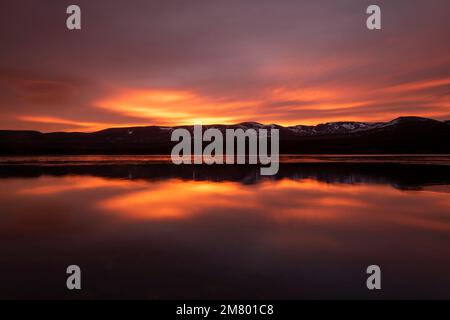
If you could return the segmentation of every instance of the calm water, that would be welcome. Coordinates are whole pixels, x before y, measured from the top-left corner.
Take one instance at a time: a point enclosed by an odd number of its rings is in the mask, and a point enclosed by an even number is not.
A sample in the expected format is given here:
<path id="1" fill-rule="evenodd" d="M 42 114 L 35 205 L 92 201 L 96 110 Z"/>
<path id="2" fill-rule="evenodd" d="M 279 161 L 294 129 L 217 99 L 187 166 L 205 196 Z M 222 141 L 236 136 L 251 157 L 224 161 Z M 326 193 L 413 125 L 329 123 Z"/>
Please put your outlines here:
<path id="1" fill-rule="evenodd" d="M 257 166 L 172 166 L 163 158 L 139 157 L 78 157 L 0 158 L 0 298 L 7 298 L 254 298 L 298 299 L 313 298 L 450 298 L 450 160 L 446 156 L 374 157 L 310 156 L 301 158 L 285 157 L 277 177 L 261 178 Z M 65 288 L 65 269 L 70 263 L 82 267 L 82 292 L 68 292 Z M 382 267 L 382 291 L 370 292 L 365 287 L 365 267 L 376 263 Z"/>

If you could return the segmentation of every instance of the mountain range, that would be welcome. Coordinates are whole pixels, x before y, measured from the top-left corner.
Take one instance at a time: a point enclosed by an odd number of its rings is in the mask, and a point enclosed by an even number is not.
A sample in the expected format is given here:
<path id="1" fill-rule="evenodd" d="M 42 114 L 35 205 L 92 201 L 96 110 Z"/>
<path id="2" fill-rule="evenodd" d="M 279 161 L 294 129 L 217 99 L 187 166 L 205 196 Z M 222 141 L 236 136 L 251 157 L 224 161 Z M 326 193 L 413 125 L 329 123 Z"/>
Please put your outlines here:
<path id="1" fill-rule="evenodd" d="M 432 119 L 419 117 L 400 117 L 388 122 L 356 122 L 352 121 L 338 122 L 332 122 L 310 126 L 306 125 L 282 126 L 275 124 L 266 125 L 255 122 L 245 122 L 233 125 L 204 125 L 203 130 L 213 127 L 223 131 L 228 128 L 257 129 L 279 129 L 280 135 L 280 153 L 289 154 L 309 154 L 313 153 L 324 154 L 370 154 L 389 153 L 446 154 L 450 153 L 450 121 L 440 121 Z M 71 132 L 61 132 L 43 133 L 35 131 L 0 130 L 0 154 L 5 155 L 48 154 L 169 154 L 175 142 L 170 141 L 171 132 L 177 128 L 185 128 L 193 132 L 193 126 L 178 126 L 174 127 L 160 126 L 147 126 L 143 127 L 111 128 L 91 133 Z"/>

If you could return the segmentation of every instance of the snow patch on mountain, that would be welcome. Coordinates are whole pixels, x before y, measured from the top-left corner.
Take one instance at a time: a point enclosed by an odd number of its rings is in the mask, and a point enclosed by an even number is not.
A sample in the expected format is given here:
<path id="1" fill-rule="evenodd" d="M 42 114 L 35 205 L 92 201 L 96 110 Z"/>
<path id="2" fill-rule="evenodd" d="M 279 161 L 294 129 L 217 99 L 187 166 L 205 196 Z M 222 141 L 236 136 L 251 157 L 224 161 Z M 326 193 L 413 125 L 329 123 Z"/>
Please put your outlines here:
<path id="1" fill-rule="evenodd" d="M 321 124 L 314 126 L 307 126 L 303 125 L 291 126 L 287 128 L 292 132 L 302 135 L 314 135 L 337 134 L 341 134 L 362 131 L 373 129 L 379 127 L 385 123 L 377 122 L 330 122 L 328 123 Z"/>

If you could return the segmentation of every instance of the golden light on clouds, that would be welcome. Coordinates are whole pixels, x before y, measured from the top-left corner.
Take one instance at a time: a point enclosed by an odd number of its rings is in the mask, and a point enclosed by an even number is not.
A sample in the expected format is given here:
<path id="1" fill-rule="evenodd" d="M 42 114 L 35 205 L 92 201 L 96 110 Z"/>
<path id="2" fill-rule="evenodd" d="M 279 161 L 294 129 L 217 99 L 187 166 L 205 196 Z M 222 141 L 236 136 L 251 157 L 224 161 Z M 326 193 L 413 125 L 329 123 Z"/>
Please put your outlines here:
<path id="1" fill-rule="evenodd" d="M 124 90 L 111 96 L 94 102 L 93 104 L 97 107 L 128 116 L 133 117 L 153 120 L 152 124 L 162 125 L 193 124 L 200 121 L 204 124 L 219 124 L 217 123 L 229 124 L 239 122 L 242 118 L 238 110 L 251 108 L 256 105 L 256 101 L 235 101 L 222 98 L 214 98 L 200 95 L 190 91 L 167 89 L 163 90 L 149 89 L 134 90 Z"/>
<path id="2" fill-rule="evenodd" d="M 71 129 L 79 131 L 89 132 L 101 130 L 106 128 L 115 127 L 129 127 L 145 125 L 143 123 L 139 124 L 133 123 L 114 123 L 94 122 L 90 122 L 73 120 L 56 117 L 48 116 L 31 116 L 19 115 L 16 119 L 26 122 L 30 122 L 46 124 L 50 124 L 63 125 L 69 130 Z"/>
<path id="3" fill-rule="evenodd" d="M 320 122 L 320 118 L 300 116 L 303 109 L 313 109 L 318 111 L 341 110 L 367 106 L 372 101 L 353 101 L 344 95 L 343 90 L 322 88 L 313 89 L 309 88 L 299 89 L 276 88 L 265 90 L 251 100 L 206 96 L 190 91 L 168 89 L 162 90 L 149 89 L 135 90 L 123 90 L 111 96 L 92 102 L 96 107 L 127 116 L 145 119 L 156 125 L 179 125 L 184 124 L 191 125 L 195 123 L 212 124 L 235 124 L 240 122 L 255 121 L 268 124 L 275 123 L 283 125 L 316 124 Z M 287 105 L 272 107 L 271 104 L 279 101 Z"/>
<path id="4" fill-rule="evenodd" d="M 119 118 L 123 117 L 123 122 L 76 120 L 47 115 L 17 115 L 16 119 L 29 123 L 52 124 L 62 126 L 67 130 L 90 132 L 112 127 L 124 127 L 158 125 L 192 125 L 197 123 L 208 124 L 234 124 L 242 122 L 254 121 L 269 124 L 275 123 L 286 126 L 303 124 L 308 125 L 337 121 L 388 121 L 400 116 L 413 115 L 435 118 L 444 117 L 449 112 L 450 98 L 447 94 L 435 94 L 429 90 L 441 90 L 450 84 L 450 78 L 437 78 L 427 80 L 406 82 L 391 86 L 382 86 L 377 89 L 362 85 L 352 88 L 336 85 L 325 85 L 313 87 L 295 87 L 283 86 L 263 89 L 253 94 L 251 99 L 238 96 L 216 96 L 195 91 L 169 88 L 163 89 L 150 88 L 142 89 L 118 89 L 89 102 L 90 106 L 100 111 L 112 114 Z"/>
<path id="5" fill-rule="evenodd" d="M 439 87 L 444 86 L 450 86 L 450 78 L 438 78 L 440 79 L 422 80 L 423 81 L 410 82 L 386 88 L 385 91 L 386 92 L 394 93 L 398 92 L 413 91 L 411 92 L 422 90 Z"/>
<path id="6" fill-rule="evenodd" d="M 266 88 L 253 95 L 251 99 L 244 99 L 240 97 L 220 97 L 204 94 L 190 90 L 166 89 L 132 89 L 122 90 L 93 102 L 94 106 L 98 108 L 130 117 L 145 119 L 152 124 L 159 125 L 175 125 L 200 123 L 207 124 L 232 124 L 249 121 L 254 121 L 268 124 L 275 123 L 286 126 L 302 124 L 309 125 L 334 121 L 388 121 L 405 114 L 404 108 L 397 110 L 387 111 L 383 108 L 389 103 L 403 104 L 407 105 L 413 98 L 416 103 L 415 108 L 421 108 L 420 113 L 416 114 L 415 110 L 408 110 L 407 115 L 431 116 L 438 116 L 446 112 L 446 99 L 439 102 L 444 106 L 444 110 L 430 106 L 430 94 L 419 90 L 443 86 L 450 83 L 450 79 L 433 79 L 428 81 L 412 82 L 394 86 L 385 86 L 378 88 L 367 87 L 362 84 L 352 88 L 336 85 L 325 85 L 313 87 L 284 87 Z"/>
<path id="7" fill-rule="evenodd" d="M 322 5 L 318 2 L 292 1 L 282 6 L 276 1 L 256 1 L 250 5 L 245 1 L 226 1 L 226 6 L 219 2 L 205 4 L 199 1 L 185 8 L 168 6 L 165 1 L 154 0 L 132 5 L 114 6 L 108 13 L 97 17 L 98 27 L 83 31 L 79 40 L 69 37 L 58 28 L 32 28 L 22 21 L 35 21 L 40 10 L 59 11 L 57 2 L 27 4 L 30 10 L 24 10 L 22 5 L 13 1 L 4 12 L 4 21 L 9 21 L 8 28 L 3 28 L 5 39 L 12 42 L 2 52 L 0 80 L 0 130 L 73 131 L 89 132 L 111 127 L 192 125 L 197 122 L 208 124 L 234 124 L 242 122 L 285 125 L 310 125 L 338 121 L 389 121 L 400 116 L 417 116 L 445 120 L 450 119 L 450 68 L 448 32 L 450 25 L 448 14 L 450 2 L 442 0 L 430 5 L 427 1 L 409 0 L 415 4 L 407 7 L 386 3 L 389 14 L 400 18 L 379 32 L 368 32 L 361 22 L 364 11 L 359 15 L 353 10 L 342 10 L 346 6 L 331 0 L 329 5 Z M 417 12 L 421 12 L 421 21 L 426 27 L 411 32 L 411 27 L 417 23 Z M 61 25 L 57 15 L 47 15 L 48 25 Z M 103 10 L 103 3 L 90 3 L 92 10 Z"/>

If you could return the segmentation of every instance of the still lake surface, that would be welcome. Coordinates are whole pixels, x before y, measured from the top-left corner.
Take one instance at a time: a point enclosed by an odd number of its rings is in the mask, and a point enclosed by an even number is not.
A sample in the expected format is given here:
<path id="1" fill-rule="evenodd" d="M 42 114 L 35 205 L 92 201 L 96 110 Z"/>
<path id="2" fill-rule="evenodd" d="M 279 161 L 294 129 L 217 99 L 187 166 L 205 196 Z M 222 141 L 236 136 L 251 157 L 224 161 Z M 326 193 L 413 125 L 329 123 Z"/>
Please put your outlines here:
<path id="1" fill-rule="evenodd" d="M 81 156 L 47 157 L 0 157 L 0 298 L 129 298 L 164 299 L 187 298 L 224 299 L 393 298 L 450 298 L 450 159 L 448 155 L 408 156 L 392 155 L 360 156 L 282 156 L 279 173 L 273 177 L 260 177 L 258 166 L 173 166 L 167 156 Z M 66 291 L 66 267 L 73 263 L 82 268 L 82 290 L 78 292 Z M 382 291 L 366 290 L 366 266 L 378 264 L 382 270 Z"/>

